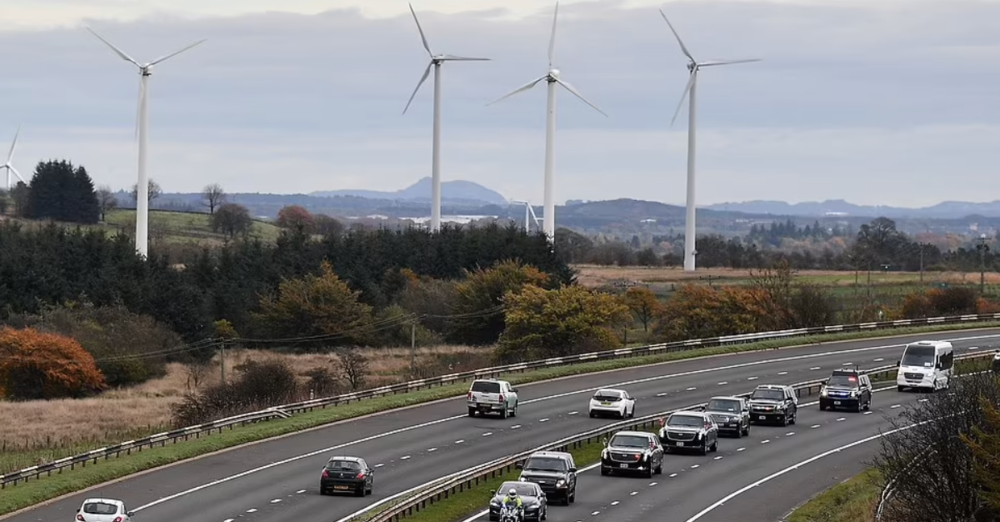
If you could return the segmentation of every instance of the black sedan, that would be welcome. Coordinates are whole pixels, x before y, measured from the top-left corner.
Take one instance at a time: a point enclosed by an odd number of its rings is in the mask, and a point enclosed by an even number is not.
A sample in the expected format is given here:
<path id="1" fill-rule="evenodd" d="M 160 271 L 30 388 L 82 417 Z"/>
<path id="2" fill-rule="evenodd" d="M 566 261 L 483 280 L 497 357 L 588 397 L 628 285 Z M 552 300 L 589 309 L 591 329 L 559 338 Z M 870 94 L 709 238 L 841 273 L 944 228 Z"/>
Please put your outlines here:
<path id="1" fill-rule="evenodd" d="M 539 485 L 531 482 L 507 481 L 502 484 L 492 496 L 489 507 L 489 521 L 496 521 L 500 520 L 500 512 L 503 501 L 511 489 L 514 489 L 521 500 L 524 511 L 524 521 L 544 521 L 547 517 L 547 499 Z"/>
<path id="2" fill-rule="evenodd" d="M 340 492 L 347 493 L 352 493 L 358 496 L 364 496 L 372 493 L 374 471 L 361 457 L 338 456 L 330 458 L 323 469 L 320 480 L 320 493 L 323 495 Z"/>

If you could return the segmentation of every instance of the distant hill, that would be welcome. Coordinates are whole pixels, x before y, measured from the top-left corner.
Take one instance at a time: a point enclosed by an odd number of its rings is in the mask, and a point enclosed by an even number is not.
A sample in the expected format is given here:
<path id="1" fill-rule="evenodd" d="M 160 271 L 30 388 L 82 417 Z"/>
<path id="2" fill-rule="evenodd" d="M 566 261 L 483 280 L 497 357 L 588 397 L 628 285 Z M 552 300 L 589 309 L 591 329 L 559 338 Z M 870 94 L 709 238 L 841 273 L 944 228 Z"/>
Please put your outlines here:
<path id="1" fill-rule="evenodd" d="M 954 201 L 947 201 L 928 207 L 914 208 L 883 206 L 856 205 L 843 200 L 828 200 L 820 202 L 805 202 L 792 204 L 782 201 L 755 200 L 746 202 L 736 202 L 708 205 L 706 209 L 735 211 L 744 213 L 817 217 L 828 215 L 843 215 L 855 217 L 879 217 L 919 219 L 958 219 L 973 215 L 989 217 L 1000 217 L 1000 200 L 984 203 L 978 203 Z"/>
<path id="2" fill-rule="evenodd" d="M 318 191 L 310 193 L 311 196 L 324 197 L 349 196 L 369 199 L 415 201 L 430 201 L 432 194 L 432 181 L 430 177 L 425 177 L 409 187 L 396 191 L 351 190 Z M 497 192 L 477 183 L 463 180 L 442 181 L 442 200 L 457 203 L 466 203 L 477 202 L 484 204 L 503 205 L 507 204 L 507 199 Z"/>

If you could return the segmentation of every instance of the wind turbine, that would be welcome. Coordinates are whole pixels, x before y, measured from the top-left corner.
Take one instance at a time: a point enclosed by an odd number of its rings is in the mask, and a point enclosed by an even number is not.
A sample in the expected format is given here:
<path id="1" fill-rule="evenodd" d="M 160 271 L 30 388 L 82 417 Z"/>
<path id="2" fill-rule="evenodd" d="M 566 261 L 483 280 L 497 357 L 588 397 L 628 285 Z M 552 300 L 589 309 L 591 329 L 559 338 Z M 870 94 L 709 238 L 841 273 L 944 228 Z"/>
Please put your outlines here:
<path id="1" fill-rule="evenodd" d="M 441 115 L 441 65 L 448 61 L 491 61 L 487 58 L 477 58 L 465 57 L 443 54 L 435 55 L 432 51 L 411 3 L 410 8 L 422 40 L 423 45 L 430 57 L 430 62 L 412 94 L 403 112 L 404 116 L 414 98 L 430 74 L 432 66 L 434 70 L 434 97 L 433 120 L 432 179 L 432 200 L 431 233 L 440 231 L 441 211 L 440 145 Z"/>
<path id="2" fill-rule="evenodd" d="M 536 216 L 532 207 L 528 201 L 515 200 L 511 200 L 510 203 L 519 204 L 525 205 L 525 211 L 524 226 L 525 232 L 530 232 L 530 227 L 529 223 L 533 222 L 537 228 L 538 220 Z M 528 221 L 530 217 L 531 221 Z"/>
<path id="3" fill-rule="evenodd" d="M 683 105 L 684 99 L 689 96 L 689 115 L 687 169 L 687 184 L 684 259 L 684 271 L 695 271 L 697 254 L 695 246 L 696 220 L 695 193 L 695 155 L 696 133 L 696 93 L 697 75 L 701 67 L 725 65 L 760 61 L 760 59 L 716 60 L 701 62 L 696 61 L 688 50 L 665 14 L 661 8 L 660 12 L 676 38 L 684 55 L 690 60 L 687 65 L 690 77 L 678 106 L 671 121 L 672 127 Z"/>
<path id="4" fill-rule="evenodd" d="M 14 167 L 12 163 L 14 154 L 16 147 L 20 129 L 20 127 L 18 127 L 7 158 L 4 164 L 0 165 L 0 169 L 5 169 L 7 181 L 6 186 L 8 192 L 12 191 L 12 178 L 11 173 L 17 176 L 20 181 L 26 184 L 28 183 L 18 171 Z"/>
<path id="5" fill-rule="evenodd" d="M 90 32 L 109 47 L 124 60 L 129 62 L 138 67 L 140 78 L 136 133 L 139 142 L 138 147 L 138 173 L 136 203 L 136 236 L 135 240 L 138 253 L 144 258 L 148 256 L 148 184 L 147 161 L 148 137 L 148 84 L 153 66 L 188 50 L 206 41 L 203 39 L 179 50 L 145 64 L 141 64 L 97 33 L 88 27 Z"/>
<path id="6" fill-rule="evenodd" d="M 554 163 L 554 148 L 556 105 L 556 84 L 560 85 L 575 96 L 602 114 L 607 117 L 605 113 L 595 105 L 589 101 L 570 84 L 561 78 L 561 71 L 554 66 L 555 43 L 559 4 L 556 2 L 555 10 L 548 54 L 549 66 L 547 74 L 512 91 L 487 105 L 491 105 L 521 92 L 529 90 L 537 84 L 543 81 L 548 82 L 546 132 L 545 161 L 543 229 L 550 242 L 554 244 L 555 228 L 554 181 L 553 177 Z"/>

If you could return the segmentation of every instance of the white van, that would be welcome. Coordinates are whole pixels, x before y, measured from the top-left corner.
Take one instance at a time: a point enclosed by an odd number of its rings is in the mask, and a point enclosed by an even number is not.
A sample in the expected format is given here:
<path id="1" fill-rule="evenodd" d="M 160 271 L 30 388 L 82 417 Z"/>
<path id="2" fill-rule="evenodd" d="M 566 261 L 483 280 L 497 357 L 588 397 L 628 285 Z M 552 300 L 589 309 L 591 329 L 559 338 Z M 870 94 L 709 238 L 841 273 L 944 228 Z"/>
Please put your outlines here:
<path id="1" fill-rule="evenodd" d="M 954 354 L 952 343 L 945 341 L 921 341 L 906 345 L 902 357 L 897 363 L 897 389 L 902 392 L 905 388 L 918 389 L 925 389 L 932 391 L 949 388 L 953 368 Z"/>

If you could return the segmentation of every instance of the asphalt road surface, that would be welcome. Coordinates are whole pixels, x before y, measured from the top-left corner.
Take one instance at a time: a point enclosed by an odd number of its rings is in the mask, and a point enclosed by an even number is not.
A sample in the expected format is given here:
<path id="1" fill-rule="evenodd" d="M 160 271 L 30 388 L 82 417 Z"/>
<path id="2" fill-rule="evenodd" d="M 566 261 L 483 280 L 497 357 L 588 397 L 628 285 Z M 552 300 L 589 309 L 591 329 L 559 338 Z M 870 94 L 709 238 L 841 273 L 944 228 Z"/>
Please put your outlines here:
<path id="1" fill-rule="evenodd" d="M 802 401 L 797 424 L 785 427 L 754 425 L 750 436 L 741 439 L 720 437 L 718 452 L 706 456 L 671 453 L 666 456 L 662 475 L 654 475 L 652 479 L 635 476 L 601 476 L 597 468 L 589 469 L 578 476 L 577 501 L 568 507 L 554 505 L 549 507 L 547 521 L 640 522 L 655 520 L 666 522 L 730 522 L 736 520 L 779 522 L 791 510 L 816 494 L 861 471 L 879 449 L 878 438 L 848 448 L 844 447 L 890 429 L 887 419 L 902 412 L 907 404 L 926 399 L 926 394 L 896 391 L 894 387 L 874 394 L 870 412 L 820 411 L 814 400 Z M 829 454 L 811 462 L 806 462 L 821 454 Z M 487 520 L 486 515 L 469 520 Z"/>
<path id="2" fill-rule="evenodd" d="M 924 339 L 952 339 L 958 354 L 1000 343 L 1000 330 L 994 329 L 832 343 L 806 347 L 706 358 L 581 376 L 519 387 L 520 402 L 517 418 L 467 418 L 463 397 L 348 421 L 159 469 L 5 518 L 15 522 L 71 520 L 83 499 L 89 496 L 120 498 L 136 513 L 135 522 L 175 522 L 179 520 L 261 522 L 267 521 L 334 522 L 375 502 L 427 482 L 506 455 L 527 450 L 614 421 L 587 417 L 588 399 L 598 387 L 623 387 L 637 397 L 637 416 L 702 403 L 712 396 L 744 393 L 763 383 L 789 384 L 827 377 L 831 370 L 852 363 L 864 368 L 893 364 L 900 356 L 903 343 Z M 376 467 L 373 495 L 364 498 L 319 496 L 317 485 L 322 466 L 331 455 L 360 455 Z"/>

